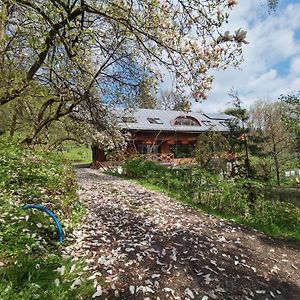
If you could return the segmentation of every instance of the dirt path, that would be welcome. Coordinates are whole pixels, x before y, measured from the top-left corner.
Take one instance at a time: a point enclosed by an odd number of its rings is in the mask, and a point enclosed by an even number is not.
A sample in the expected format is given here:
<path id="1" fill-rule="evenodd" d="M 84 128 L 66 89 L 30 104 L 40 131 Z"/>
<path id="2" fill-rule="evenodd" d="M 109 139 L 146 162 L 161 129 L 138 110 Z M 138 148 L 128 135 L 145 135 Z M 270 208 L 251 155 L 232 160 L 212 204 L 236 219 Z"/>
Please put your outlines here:
<path id="1" fill-rule="evenodd" d="M 67 253 L 77 257 L 86 256 L 90 271 L 97 287 L 97 281 L 103 285 L 105 279 L 104 287 L 98 289 L 94 296 L 97 299 L 141 299 L 146 300 L 187 299 L 273 299 L 296 300 L 300 299 L 300 247 L 273 240 L 261 234 L 223 220 L 187 208 L 166 197 L 121 179 L 111 177 L 94 170 L 78 169 L 78 177 L 81 197 L 88 207 L 88 213 L 81 230 L 77 231 L 72 239 L 72 245 L 67 248 Z"/>

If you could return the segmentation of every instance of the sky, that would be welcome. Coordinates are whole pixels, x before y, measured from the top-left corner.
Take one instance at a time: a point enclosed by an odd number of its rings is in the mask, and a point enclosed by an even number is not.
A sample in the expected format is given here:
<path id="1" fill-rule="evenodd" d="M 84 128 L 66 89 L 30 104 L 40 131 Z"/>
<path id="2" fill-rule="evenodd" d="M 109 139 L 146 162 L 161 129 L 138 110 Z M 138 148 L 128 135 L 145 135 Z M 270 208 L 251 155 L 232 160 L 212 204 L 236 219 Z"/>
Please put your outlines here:
<path id="1" fill-rule="evenodd" d="M 213 73 L 215 77 L 213 88 L 209 94 L 208 100 L 198 104 L 193 104 L 192 110 L 210 112 L 222 112 L 225 108 L 230 106 L 230 98 L 227 93 L 232 89 L 236 90 L 243 101 L 243 105 L 248 109 L 257 100 L 276 101 L 281 94 L 288 94 L 300 91 L 300 0 L 280 0 L 280 4 L 275 12 L 269 14 L 266 5 L 266 0 L 239 0 L 237 6 L 232 10 L 228 24 L 224 30 L 230 29 L 233 30 L 240 28 L 247 31 L 247 40 L 249 44 L 243 46 L 243 54 L 244 60 L 239 69 L 230 68 L 225 71 L 217 71 Z"/>

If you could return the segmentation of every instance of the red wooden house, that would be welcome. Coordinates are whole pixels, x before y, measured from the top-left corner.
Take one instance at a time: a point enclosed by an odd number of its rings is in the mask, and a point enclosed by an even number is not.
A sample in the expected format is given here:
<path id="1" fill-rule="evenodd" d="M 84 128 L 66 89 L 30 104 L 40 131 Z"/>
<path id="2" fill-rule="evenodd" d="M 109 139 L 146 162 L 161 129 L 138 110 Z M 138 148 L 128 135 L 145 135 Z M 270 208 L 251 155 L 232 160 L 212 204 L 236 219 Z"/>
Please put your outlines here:
<path id="1" fill-rule="evenodd" d="M 118 120 L 121 129 L 131 132 L 131 140 L 128 141 L 127 152 L 134 152 L 146 155 L 151 159 L 157 160 L 163 162 L 176 162 L 176 160 L 189 158 L 194 148 L 199 135 L 211 130 L 221 132 L 225 132 L 230 131 L 226 123 L 231 117 L 225 114 L 209 113 L 184 112 L 165 110 L 143 109 L 139 109 L 132 112 L 121 111 Z M 97 147 L 93 147 L 93 161 L 102 163 L 106 161 L 105 151 Z"/>

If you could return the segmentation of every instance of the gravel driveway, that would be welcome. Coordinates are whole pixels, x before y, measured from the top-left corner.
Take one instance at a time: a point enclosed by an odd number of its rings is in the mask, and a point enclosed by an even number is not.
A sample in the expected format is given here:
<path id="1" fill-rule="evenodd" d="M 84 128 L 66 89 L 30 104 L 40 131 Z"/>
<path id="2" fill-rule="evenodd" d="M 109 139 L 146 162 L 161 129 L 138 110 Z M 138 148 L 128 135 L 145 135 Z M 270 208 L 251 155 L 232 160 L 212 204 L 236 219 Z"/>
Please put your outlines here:
<path id="1" fill-rule="evenodd" d="M 295 300 L 300 299 L 300 247 L 295 245 L 271 239 L 264 235 L 227 221 L 188 208 L 167 197 L 125 180 L 108 176 L 96 170 L 78 169 L 77 174 L 80 187 L 79 194 L 87 209 L 84 225 L 69 238 L 70 245 L 65 250 L 66 254 L 76 257 L 85 257 L 95 286 L 94 299 L 141 299 L 145 300 L 182 299 L 246 299 L 274 299 Z"/>

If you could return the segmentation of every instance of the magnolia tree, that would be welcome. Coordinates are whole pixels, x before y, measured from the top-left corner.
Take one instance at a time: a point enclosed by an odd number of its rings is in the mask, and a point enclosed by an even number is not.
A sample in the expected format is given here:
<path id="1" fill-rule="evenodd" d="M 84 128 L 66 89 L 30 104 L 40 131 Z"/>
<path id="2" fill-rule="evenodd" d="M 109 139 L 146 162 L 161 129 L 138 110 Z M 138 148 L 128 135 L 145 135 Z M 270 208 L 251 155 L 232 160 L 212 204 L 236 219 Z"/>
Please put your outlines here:
<path id="1" fill-rule="evenodd" d="M 228 13 L 236 4 L 236 0 L 179 0 L 175 1 L 161 0 L 144 1 L 140 0 L 108 0 L 104 1 L 88 0 L 7 0 L 0 3 L 0 106 L 11 104 L 11 110 L 29 97 L 34 98 L 36 117 L 24 141 L 28 144 L 33 143 L 41 132 L 52 124 L 81 109 L 81 121 L 86 116 L 85 120 L 97 127 L 99 121 L 102 129 L 111 127 L 111 118 L 106 118 L 107 110 L 102 108 L 113 102 L 123 104 L 132 98 L 140 83 L 146 77 L 152 77 L 156 86 L 162 78 L 160 72 L 162 66 L 174 74 L 176 78 L 176 88 L 178 93 L 189 91 L 195 100 L 207 98 L 207 91 L 211 88 L 213 78 L 208 72 L 212 69 L 225 69 L 230 65 L 236 66 L 241 61 L 241 47 L 245 41 L 246 33 L 240 29 L 233 32 L 222 32 L 222 25 L 228 21 Z M 98 121 L 93 114 L 97 111 Z"/>

